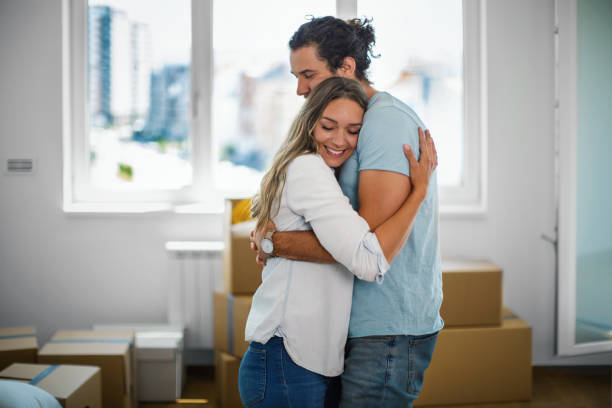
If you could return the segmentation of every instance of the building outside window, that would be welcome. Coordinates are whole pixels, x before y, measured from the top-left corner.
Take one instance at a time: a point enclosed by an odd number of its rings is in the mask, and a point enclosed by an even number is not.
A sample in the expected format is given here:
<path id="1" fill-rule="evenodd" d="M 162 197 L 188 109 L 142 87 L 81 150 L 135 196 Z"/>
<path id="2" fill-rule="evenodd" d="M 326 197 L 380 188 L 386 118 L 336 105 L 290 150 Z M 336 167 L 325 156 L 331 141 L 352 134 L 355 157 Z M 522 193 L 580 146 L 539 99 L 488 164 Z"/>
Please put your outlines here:
<path id="1" fill-rule="evenodd" d="M 297 27 L 312 16 L 335 15 L 338 9 L 342 18 L 357 16 L 371 18 L 378 38 L 374 51 L 381 56 L 372 60 L 369 76 L 377 90 L 387 90 L 413 108 L 431 130 L 437 143 L 440 162 L 438 172 L 443 206 L 468 204 L 482 209 L 485 194 L 483 178 L 481 100 L 479 24 L 481 8 L 476 0 L 413 0 L 399 3 L 388 0 L 316 0 L 307 4 L 277 0 L 263 2 L 194 0 L 168 2 L 161 0 L 72 0 L 69 48 L 72 72 L 86 72 L 71 77 L 71 114 L 65 201 L 74 203 L 99 202 L 189 202 L 227 195 L 252 195 L 257 189 L 262 176 L 304 100 L 295 94 L 296 82 L 290 73 L 288 40 Z M 78 41 L 79 29 L 87 33 Z"/>

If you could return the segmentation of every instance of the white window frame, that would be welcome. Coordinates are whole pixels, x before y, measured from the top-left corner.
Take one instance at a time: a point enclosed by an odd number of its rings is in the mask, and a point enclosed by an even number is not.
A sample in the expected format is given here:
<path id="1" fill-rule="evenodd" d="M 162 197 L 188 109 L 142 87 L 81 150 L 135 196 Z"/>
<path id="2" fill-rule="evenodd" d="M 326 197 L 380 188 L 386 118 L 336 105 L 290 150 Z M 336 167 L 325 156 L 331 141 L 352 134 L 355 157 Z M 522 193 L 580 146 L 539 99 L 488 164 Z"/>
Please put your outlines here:
<path id="1" fill-rule="evenodd" d="M 87 0 L 62 0 L 63 30 L 63 101 L 63 186 L 63 207 L 65 212 L 144 212 L 170 209 L 174 206 L 192 202 L 201 202 L 206 200 L 206 180 L 210 179 L 211 170 L 210 123 L 210 108 L 212 76 L 212 46 L 212 0 L 191 0 L 192 36 L 190 114 L 190 140 L 192 153 L 193 181 L 191 186 L 176 190 L 107 191 L 92 188 L 89 184 L 89 153 L 87 133 L 89 128 L 87 120 Z"/>
<path id="2" fill-rule="evenodd" d="M 215 156 L 211 131 L 211 104 L 213 84 L 213 61 L 212 0 L 191 0 L 192 14 L 191 105 L 191 133 L 193 173 L 193 186 L 179 190 L 103 192 L 92 189 L 88 183 L 89 159 L 86 134 L 88 127 L 86 111 L 87 101 L 87 0 L 62 0 L 63 30 L 63 67 L 62 78 L 63 100 L 63 170 L 64 178 L 63 207 L 66 212 L 102 212 L 115 211 L 142 212 L 169 209 L 182 203 L 205 202 L 218 202 L 228 191 L 215 191 L 212 187 L 212 161 Z M 445 215 L 482 214 L 487 210 L 487 148 L 486 25 L 485 0 L 463 0 L 464 77 L 464 184 L 459 187 L 440 187 L 440 214 Z M 341 18 L 357 17 L 357 0 L 336 0 L 336 14 Z"/>
<path id="3" fill-rule="evenodd" d="M 449 216 L 471 214 L 484 214 L 487 209 L 487 100 L 486 33 L 486 2 L 482 0 L 463 0 L 463 50 L 464 118 L 463 185 L 456 187 L 439 187 L 440 213 L 444 216 Z M 358 0 L 337 0 L 337 16 L 345 19 L 357 17 Z"/>

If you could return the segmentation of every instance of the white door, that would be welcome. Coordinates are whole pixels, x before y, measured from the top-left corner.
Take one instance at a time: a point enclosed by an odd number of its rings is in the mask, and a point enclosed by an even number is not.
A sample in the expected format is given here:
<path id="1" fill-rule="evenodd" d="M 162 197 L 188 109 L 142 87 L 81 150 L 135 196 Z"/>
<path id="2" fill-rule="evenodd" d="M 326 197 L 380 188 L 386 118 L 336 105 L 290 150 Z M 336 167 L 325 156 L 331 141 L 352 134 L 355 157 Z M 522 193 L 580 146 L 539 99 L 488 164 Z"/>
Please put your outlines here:
<path id="1" fill-rule="evenodd" d="M 556 38 L 557 75 L 556 84 L 558 102 L 557 119 L 559 142 L 559 237 L 558 326 L 557 341 L 558 355 L 574 355 L 612 350 L 612 46 L 612 2 L 608 0 L 556 0 L 558 34 Z"/>

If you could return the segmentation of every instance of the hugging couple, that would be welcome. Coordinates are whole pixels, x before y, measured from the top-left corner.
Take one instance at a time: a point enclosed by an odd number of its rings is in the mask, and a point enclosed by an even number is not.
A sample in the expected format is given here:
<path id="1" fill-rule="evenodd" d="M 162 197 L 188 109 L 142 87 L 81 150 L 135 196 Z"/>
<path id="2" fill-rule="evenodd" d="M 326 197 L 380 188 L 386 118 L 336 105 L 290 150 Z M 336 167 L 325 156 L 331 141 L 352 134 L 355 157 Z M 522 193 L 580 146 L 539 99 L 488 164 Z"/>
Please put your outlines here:
<path id="1" fill-rule="evenodd" d="M 298 28 L 289 41 L 291 72 L 297 79 L 297 93 L 306 99 L 252 201 L 252 214 L 258 223 L 250 245 L 258 252 L 257 261 L 263 264 L 262 283 L 254 295 L 244 334 L 250 344 L 239 370 L 239 390 L 244 407 L 411 407 L 422 387 L 424 373 L 431 360 L 438 332 L 444 325 L 438 311 L 442 302 L 441 267 L 438 233 L 437 155 L 433 141 L 418 116 L 409 107 L 388 93 L 375 90 L 366 75 L 375 39 L 374 30 L 368 19 L 346 21 L 332 17 L 313 18 Z"/>

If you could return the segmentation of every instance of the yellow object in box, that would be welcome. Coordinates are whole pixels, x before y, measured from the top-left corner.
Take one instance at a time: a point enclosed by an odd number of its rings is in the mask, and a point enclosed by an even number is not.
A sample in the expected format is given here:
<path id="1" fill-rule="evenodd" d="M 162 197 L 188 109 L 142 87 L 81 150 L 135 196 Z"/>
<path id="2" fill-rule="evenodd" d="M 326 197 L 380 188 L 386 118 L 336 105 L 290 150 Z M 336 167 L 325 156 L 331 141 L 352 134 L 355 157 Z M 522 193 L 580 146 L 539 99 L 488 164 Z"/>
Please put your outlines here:
<path id="1" fill-rule="evenodd" d="M 233 207 L 232 212 L 232 225 L 235 224 L 252 220 L 251 213 L 251 203 L 252 205 L 251 199 L 242 199 L 237 201 Z"/>
<path id="2" fill-rule="evenodd" d="M 225 245 L 223 253 L 223 273 L 225 289 L 227 293 L 253 295 L 261 283 L 261 273 L 262 267 L 255 262 L 256 254 L 250 248 L 250 233 L 255 227 L 255 220 L 233 224 L 232 220 L 235 209 L 244 204 L 242 199 L 226 199 L 224 230 L 224 241 Z"/>
<path id="3" fill-rule="evenodd" d="M 220 350 L 235 356 L 242 357 L 250 344 L 245 341 L 245 328 L 252 301 L 252 296 L 240 295 L 234 295 L 222 292 L 215 291 L 214 296 L 214 346 L 215 350 Z"/>
<path id="4" fill-rule="evenodd" d="M 445 323 L 445 327 L 462 326 L 500 325 L 502 314 L 502 269 L 490 261 L 484 260 L 452 259 L 446 258 L 442 260 L 443 302 L 441 306 L 440 313 Z"/>
<path id="5" fill-rule="evenodd" d="M 0 328 L 0 370 L 16 362 L 25 363 L 35 363 L 37 358 L 38 349 L 36 333 L 36 328 L 27 326 L 29 327 Z"/>
<path id="6" fill-rule="evenodd" d="M 137 370 L 134 350 L 134 331 L 90 330 L 74 330 L 72 331 L 57 331 L 51 339 L 39 351 L 38 362 L 46 364 L 69 364 L 97 366 L 101 368 L 103 406 L 107 408 L 137 407 Z"/>
<path id="7" fill-rule="evenodd" d="M 504 309 L 502 323 L 499 327 L 455 327 L 445 328 L 440 331 L 431 363 L 425 374 L 423 389 L 414 406 L 441 405 L 453 405 L 492 402 L 523 401 L 530 400 L 532 391 L 531 332 L 531 327 L 508 309 Z"/>
<path id="8" fill-rule="evenodd" d="M 238 376 L 241 359 L 221 351 L 215 351 L 215 382 L 217 397 L 217 402 L 220 407 L 225 408 L 242 408 L 243 406 L 240 398 L 238 386 Z"/>
<path id="9" fill-rule="evenodd" d="M 26 382 L 42 389 L 53 395 L 63 408 L 102 408 L 101 380 L 101 372 L 99 367 L 78 365 L 51 365 L 15 363 L 0 372 L 0 379 Z"/>

